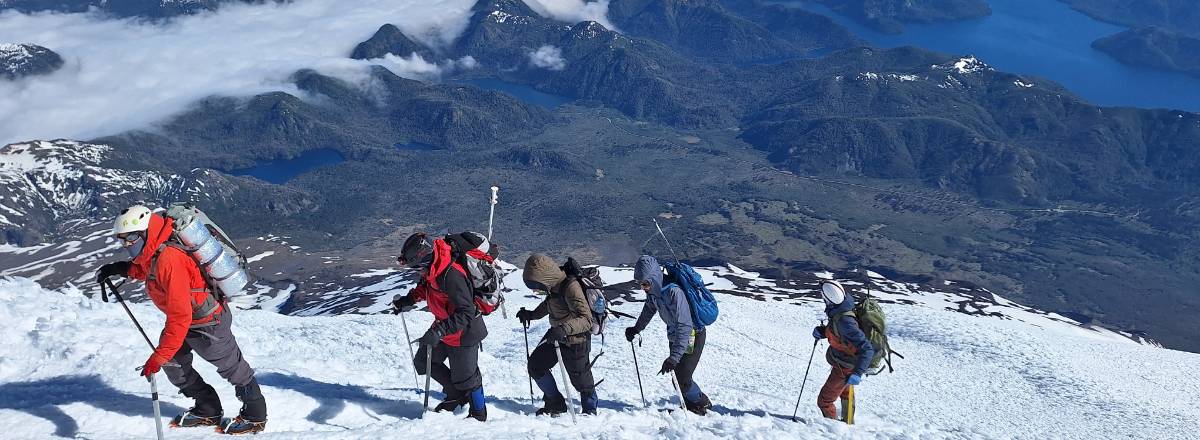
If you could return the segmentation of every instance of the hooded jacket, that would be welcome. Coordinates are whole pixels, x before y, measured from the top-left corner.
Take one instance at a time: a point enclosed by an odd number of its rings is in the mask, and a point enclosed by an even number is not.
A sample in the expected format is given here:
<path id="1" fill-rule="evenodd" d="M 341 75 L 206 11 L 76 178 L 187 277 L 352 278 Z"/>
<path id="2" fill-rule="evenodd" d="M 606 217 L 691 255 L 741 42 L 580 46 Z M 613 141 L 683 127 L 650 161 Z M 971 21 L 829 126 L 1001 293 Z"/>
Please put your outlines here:
<path id="1" fill-rule="evenodd" d="M 209 295 L 204 277 L 194 259 L 183 250 L 165 245 L 173 231 L 173 220 L 160 214 L 153 214 L 150 219 L 142 252 L 132 260 L 128 277 L 145 282 L 148 296 L 156 307 L 165 313 L 166 319 L 155 354 L 165 361 L 172 359 L 183 343 L 191 326 L 210 323 L 218 317 L 225 305 L 221 304 L 209 315 L 195 320 L 193 314 L 195 305 L 204 303 Z M 157 265 L 152 264 L 157 253 Z"/>
<path id="2" fill-rule="evenodd" d="M 645 329 L 656 310 L 666 326 L 670 347 L 670 356 L 677 364 L 687 351 L 692 339 L 693 331 L 704 331 L 703 327 L 697 330 L 693 323 L 690 307 L 686 295 L 681 288 L 674 284 L 663 285 L 663 269 L 654 257 L 644 255 L 635 263 L 634 280 L 639 283 L 649 281 L 651 285 L 650 292 L 634 328 L 639 332 Z"/>
<path id="3" fill-rule="evenodd" d="M 852 369 L 854 374 L 864 375 L 869 368 L 875 353 L 875 349 L 860 328 L 852 313 L 856 305 L 854 298 L 847 294 L 841 304 L 826 304 L 825 314 L 830 318 L 830 324 L 826 326 L 825 334 L 830 344 L 826 354 L 827 361 L 832 365 L 844 368 Z"/>
<path id="4" fill-rule="evenodd" d="M 594 322 L 590 307 L 583 289 L 575 278 L 567 276 L 553 259 L 543 254 L 534 254 L 527 259 L 523 273 L 523 279 L 541 284 L 549 289 L 549 295 L 532 311 L 534 319 L 540 319 L 548 315 L 551 326 L 561 327 L 567 336 L 565 344 L 572 345 L 590 342 L 590 335 Z"/>
<path id="5" fill-rule="evenodd" d="M 450 246 L 442 239 L 434 240 L 434 254 L 431 266 L 414 289 L 407 296 L 415 302 L 426 301 L 429 309 L 435 319 L 431 328 L 443 335 L 442 342 L 453 347 L 478 345 L 487 335 L 487 329 L 475 302 L 475 297 L 464 268 L 452 261 Z"/>

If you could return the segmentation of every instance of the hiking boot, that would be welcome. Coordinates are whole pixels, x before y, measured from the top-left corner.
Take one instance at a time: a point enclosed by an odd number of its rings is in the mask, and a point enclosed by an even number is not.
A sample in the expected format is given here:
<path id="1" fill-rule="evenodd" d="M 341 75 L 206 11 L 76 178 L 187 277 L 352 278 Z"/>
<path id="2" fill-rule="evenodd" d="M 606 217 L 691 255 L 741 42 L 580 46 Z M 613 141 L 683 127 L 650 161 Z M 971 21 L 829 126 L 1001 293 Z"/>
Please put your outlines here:
<path id="1" fill-rule="evenodd" d="M 712 404 L 707 395 L 701 393 L 701 397 L 694 402 L 685 402 L 686 409 L 691 412 L 703 416 L 707 414 L 708 410 L 712 408 Z"/>
<path id="2" fill-rule="evenodd" d="M 467 418 L 476 420 L 484 423 L 487 419 L 487 411 L 486 407 L 482 407 L 481 409 L 477 410 L 473 409 L 469 410 Z"/>
<path id="3" fill-rule="evenodd" d="M 247 420 L 240 416 L 237 417 L 226 421 L 218 428 L 218 432 L 230 435 L 235 435 L 256 434 L 265 430 L 266 420 L 257 422 Z"/>
<path id="4" fill-rule="evenodd" d="M 186 428 L 208 426 L 217 426 L 221 420 L 221 414 L 210 416 L 199 416 L 194 414 L 192 409 L 174 417 L 169 426 L 173 428 Z"/>
<path id="5" fill-rule="evenodd" d="M 550 396 L 544 397 L 544 406 L 536 411 L 535 415 L 540 416 L 549 415 L 547 416 L 556 417 L 568 411 L 568 408 L 564 397 L 560 395 L 556 397 Z"/>

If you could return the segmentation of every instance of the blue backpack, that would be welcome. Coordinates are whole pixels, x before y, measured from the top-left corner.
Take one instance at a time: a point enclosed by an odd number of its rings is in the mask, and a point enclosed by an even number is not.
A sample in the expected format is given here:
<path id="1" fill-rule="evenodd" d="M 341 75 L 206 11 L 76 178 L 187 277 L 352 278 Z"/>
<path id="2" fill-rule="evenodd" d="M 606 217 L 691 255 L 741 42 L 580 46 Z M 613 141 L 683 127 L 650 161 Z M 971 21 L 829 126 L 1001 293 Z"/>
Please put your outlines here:
<path id="1" fill-rule="evenodd" d="M 669 277 L 674 279 L 684 292 L 690 306 L 693 322 L 699 327 L 705 327 L 714 323 L 719 313 L 717 301 L 714 296 L 707 288 L 702 277 L 689 265 L 679 262 L 664 262 L 663 265 Z"/>

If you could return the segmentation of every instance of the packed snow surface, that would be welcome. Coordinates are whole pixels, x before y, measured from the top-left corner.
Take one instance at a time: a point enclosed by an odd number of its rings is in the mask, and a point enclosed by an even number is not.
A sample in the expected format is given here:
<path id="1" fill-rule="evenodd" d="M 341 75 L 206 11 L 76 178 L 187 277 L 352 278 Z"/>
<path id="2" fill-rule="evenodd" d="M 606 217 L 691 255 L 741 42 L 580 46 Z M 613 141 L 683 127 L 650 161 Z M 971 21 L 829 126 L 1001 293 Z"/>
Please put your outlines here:
<path id="1" fill-rule="evenodd" d="M 1011 311 L 1000 301 L 1005 314 L 984 316 L 957 313 L 943 294 L 884 296 L 894 348 L 907 358 L 896 360 L 896 373 L 868 377 L 858 389 L 858 424 L 852 427 L 819 418 L 813 401 L 829 367 L 818 352 L 801 402 L 799 423 L 789 420 L 812 343 L 809 332 L 823 315 L 819 302 L 721 294 L 721 318 L 712 328 L 696 379 L 717 406 L 708 417 L 642 408 L 630 348 L 621 335 L 629 319 L 610 320 L 606 346 L 595 340 L 592 355 L 605 351 L 594 368 L 602 401 L 600 416 L 579 419 L 534 417 L 526 380 L 522 330 L 511 316 L 520 307 L 533 307 L 540 298 L 525 290 L 510 292 L 507 321 L 498 313 L 486 318 L 490 332 L 480 359 L 490 406 L 487 424 L 463 420 L 464 414 L 422 414 L 421 397 L 404 342 L 401 318 L 391 314 L 289 317 L 266 310 L 238 310 L 233 328 L 251 364 L 255 366 L 270 407 L 268 432 L 256 438 L 403 438 L 408 435 L 454 438 L 855 438 L 859 439 L 1058 438 L 1184 438 L 1200 415 L 1200 394 L 1190 368 L 1200 356 L 1136 343 L 1119 334 L 1089 330 L 1055 315 Z M 0 278 L 0 375 L 0 423 L 8 439 L 75 437 L 95 439 L 153 438 L 149 385 L 133 371 L 150 352 L 119 306 L 91 299 L 75 287 L 48 291 L 26 278 Z M 667 351 L 662 323 L 655 318 L 637 349 L 647 398 L 654 409 L 675 406 L 669 380 L 654 374 Z M 742 270 L 705 270 L 706 279 L 737 291 L 774 283 Z M 228 414 L 239 408 L 231 386 L 220 380 L 210 365 L 198 360 L 199 372 L 219 389 Z M 164 411 L 168 417 L 191 405 L 159 375 Z M 162 314 L 147 304 L 132 304 L 133 312 L 152 334 L 162 327 Z M 413 339 L 431 322 L 429 313 L 406 313 Z M 169 438 L 212 438 L 210 429 L 169 430 Z M 605 267 L 602 274 L 611 284 L 628 280 L 630 269 Z M 547 327 L 543 321 L 529 331 L 535 344 Z M 624 302 L 614 307 L 635 313 L 641 304 Z M 506 284 L 519 287 L 518 274 L 512 273 Z"/>

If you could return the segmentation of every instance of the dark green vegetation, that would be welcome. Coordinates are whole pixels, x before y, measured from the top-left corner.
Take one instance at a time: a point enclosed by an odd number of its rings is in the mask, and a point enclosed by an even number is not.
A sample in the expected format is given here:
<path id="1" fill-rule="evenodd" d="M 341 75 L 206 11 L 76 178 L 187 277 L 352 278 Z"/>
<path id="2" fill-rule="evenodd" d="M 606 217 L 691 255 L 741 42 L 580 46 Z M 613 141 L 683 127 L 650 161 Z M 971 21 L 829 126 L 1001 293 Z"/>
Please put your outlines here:
<path id="1" fill-rule="evenodd" d="M 31 44 L 0 44 L 0 78 L 14 80 L 28 76 L 49 74 L 61 68 L 64 62 L 60 55 L 47 48 Z"/>
<path id="2" fill-rule="evenodd" d="M 1092 46 L 1103 51 L 1124 63 L 1182 72 L 1200 77 L 1200 39 L 1153 26 L 1129 30 L 1095 41 Z"/>
<path id="3" fill-rule="evenodd" d="M 423 49 L 448 59 L 471 55 L 480 65 L 446 80 L 495 77 L 577 100 L 551 112 L 504 95 L 454 83 L 426 84 L 400 79 L 380 67 L 365 88 L 307 71 L 294 75 L 304 99 L 278 92 L 246 99 L 212 98 L 154 131 L 129 133 L 101 140 L 119 147 L 128 164 L 180 172 L 199 166 L 228 170 L 317 148 L 336 148 L 348 161 L 303 174 L 282 187 L 231 176 L 244 189 L 210 200 L 214 215 L 246 237 L 281 232 L 313 251 L 336 251 L 352 258 L 387 256 L 414 227 L 436 231 L 486 228 L 488 185 L 502 186 L 496 233 L 512 262 L 533 250 L 575 255 L 591 262 L 628 263 L 641 251 L 666 252 L 653 237 L 652 217 L 660 217 L 679 252 L 698 262 L 726 261 L 780 276 L 798 269 L 868 267 L 879 271 L 966 280 L 1043 309 L 1076 312 L 1115 328 L 1145 331 L 1170 346 L 1200 351 L 1200 320 L 1163 318 L 1197 315 L 1200 302 L 1193 287 L 1200 283 L 1200 197 L 1200 115 L 1180 112 L 1096 107 L 1043 80 L 996 72 L 976 60 L 915 49 L 841 48 L 822 58 L 803 57 L 836 31 L 788 37 L 774 35 L 765 45 L 788 61 L 750 62 L 772 58 L 768 51 L 734 60 L 707 55 L 752 46 L 769 24 L 763 5 L 691 2 L 614 3 L 617 26 L 641 20 L 740 27 L 717 41 L 682 37 L 668 26 L 615 33 L 595 23 L 566 24 L 539 17 L 517 0 L 482 1 L 464 33 L 452 46 L 434 50 L 387 32 L 369 45 L 372 59 L 394 45 L 403 57 Z M 530 52 L 547 44 L 561 50 L 563 63 L 558 71 L 531 63 Z M 398 149 L 410 141 L 437 149 Z"/>
<path id="4" fill-rule="evenodd" d="M 236 1 L 248 3 L 262 3 L 268 0 L 79 0 L 10 0 L 0 3 L 0 11 L 10 9 L 25 13 L 46 11 L 63 12 L 87 12 L 91 7 L 115 17 L 135 17 L 151 19 L 160 19 L 206 11 L 214 10 L 222 4 Z"/>
<path id="5" fill-rule="evenodd" d="M 986 0 L 812 0 L 828 7 L 834 11 L 863 23 L 882 32 L 895 34 L 903 32 L 905 23 L 922 23 L 980 18 L 991 14 L 991 10 Z"/>

